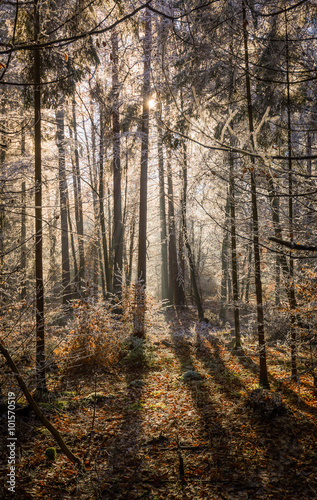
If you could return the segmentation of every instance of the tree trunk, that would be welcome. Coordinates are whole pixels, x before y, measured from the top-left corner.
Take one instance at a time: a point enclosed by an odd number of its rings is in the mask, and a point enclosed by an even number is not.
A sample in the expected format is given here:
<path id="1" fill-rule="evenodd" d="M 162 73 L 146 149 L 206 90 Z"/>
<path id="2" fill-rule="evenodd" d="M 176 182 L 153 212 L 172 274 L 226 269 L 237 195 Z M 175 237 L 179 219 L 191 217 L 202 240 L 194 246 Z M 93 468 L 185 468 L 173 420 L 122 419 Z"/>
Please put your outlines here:
<path id="1" fill-rule="evenodd" d="M 102 242 L 104 262 L 104 269 L 106 280 L 107 293 L 111 293 L 111 275 L 108 256 L 108 249 L 107 244 L 106 229 L 104 207 L 104 139 L 104 118 L 102 110 L 102 106 L 100 104 L 100 136 L 99 159 L 99 213 L 101 230 L 102 238 Z"/>
<path id="2" fill-rule="evenodd" d="M 83 237 L 84 233 L 83 228 L 83 211 L 82 198 L 81 181 L 79 161 L 78 140 L 77 128 L 76 113 L 76 104 L 75 95 L 73 95 L 72 104 L 72 120 L 74 135 L 74 155 L 75 161 L 73 164 L 73 176 L 74 190 L 75 212 L 77 234 L 78 242 L 79 264 L 79 274 L 78 279 L 79 289 L 78 291 L 80 295 L 84 284 L 85 274 L 84 242 Z"/>
<path id="3" fill-rule="evenodd" d="M 280 222 L 279 211 L 279 204 L 278 197 L 276 193 L 272 176 L 268 177 L 268 190 L 270 198 L 272 215 L 274 234 L 277 239 L 283 239 L 281 226 Z M 290 268 L 287 262 L 286 256 L 281 246 L 278 246 L 278 250 L 281 252 L 277 255 L 279 263 L 282 270 L 285 282 L 286 290 L 290 307 L 289 309 L 296 308 L 296 297 L 292 293 L 291 289 Z"/>
<path id="4" fill-rule="evenodd" d="M 147 7 L 145 14 L 144 58 L 143 89 L 143 105 L 142 118 L 141 141 L 141 162 L 140 185 L 139 227 L 138 254 L 138 268 L 137 275 L 138 283 L 136 287 L 136 304 L 134 320 L 134 335 L 141 338 L 145 338 L 145 326 L 144 322 L 145 316 L 145 298 L 146 276 L 146 259 L 147 237 L 147 185 L 149 141 L 149 103 L 150 91 L 151 59 L 152 34 L 151 25 L 151 13 Z"/>
<path id="5" fill-rule="evenodd" d="M 127 232 L 127 211 L 128 197 L 129 199 L 128 192 L 128 185 L 129 187 L 128 178 L 128 167 L 129 161 L 128 138 L 126 137 L 125 160 L 125 167 L 124 171 L 125 177 L 124 202 L 123 215 L 122 213 L 123 235 L 123 260 L 122 267 L 125 272 L 125 279 L 127 279 L 128 260 L 127 241 L 126 242 Z M 127 281 L 125 280 L 125 284 L 128 286 Z"/>
<path id="6" fill-rule="evenodd" d="M 5 209 L 5 181 L 0 180 L 0 185 L 0 270 L 1 272 L 5 261 L 4 259 L 5 243 L 5 216 L 6 218 Z M 6 156 L 5 139 L 4 128 L 5 130 L 5 126 L 3 123 L 3 131 L 1 134 L 1 141 L 2 145 L 0 147 L 0 165 L 1 171 L 4 171 L 4 164 Z M 5 113 L 5 109 L 4 102 L 3 100 L 1 105 L 3 116 Z M 5 300 L 5 294 L 0 294 L 0 303 Z"/>
<path id="7" fill-rule="evenodd" d="M 127 273 L 126 280 L 127 286 L 131 286 L 132 274 L 133 254 L 134 247 L 135 229 L 136 223 L 135 216 L 133 215 L 131 223 L 130 239 L 129 252 L 129 257 Z"/>
<path id="8" fill-rule="evenodd" d="M 245 301 L 248 305 L 249 302 L 250 292 L 251 279 L 252 259 L 252 245 L 251 243 L 248 247 L 248 266 L 246 284 Z"/>
<path id="9" fill-rule="evenodd" d="M 74 241 L 73 230 L 70 213 L 69 204 L 69 200 L 67 200 L 67 215 L 69 231 L 70 236 L 71 248 L 73 260 L 73 265 L 74 277 L 75 289 L 74 298 L 78 298 L 79 297 L 78 290 L 78 268 L 76 256 L 75 242 Z"/>
<path id="10" fill-rule="evenodd" d="M 45 337 L 44 314 L 44 295 L 43 272 L 43 241 L 42 218 L 42 174 L 41 151 L 41 56 L 39 47 L 35 44 L 34 55 L 34 123 L 35 159 L 35 263 L 36 285 L 36 369 L 37 391 L 39 394 L 47 392 L 45 368 Z M 34 0 L 34 40 L 38 42 L 40 34 L 40 21 L 39 10 L 40 6 L 38 0 Z"/>
<path id="11" fill-rule="evenodd" d="M 266 349 L 264 327 L 263 302 L 262 295 L 261 265 L 260 258 L 259 234 L 256 181 L 255 168 L 255 164 L 254 157 L 251 157 L 251 200 L 252 212 L 253 234 L 253 239 L 255 271 L 255 282 L 257 306 L 257 322 L 259 346 L 260 376 L 259 382 L 262 387 L 269 388 L 266 358 Z M 254 139 L 253 134 L 254 130 L 253 123 L 253 112 L 251 96 L 251 91 L 249 71 L 248 33 L 247 28 L 247 24 L 245 4 L 242 0 L 243 12 L 243 24 L 244 42 L 245 58 L 246 80 L 246 86 L 249 128 L 252 149 L 254 150 Z"/>
<path id="12" fill-rule="evenodd" d="M 113 146 L 113 204 L 114 202 L 113 229 L 114 263 L 113 270 L 113 291 L 116 295 L 118 300 L 121 301 L 122 295 L 122 270 L 123 248 L 123 234 L 122 211 L 121 186 L 121 172 L 120 149 L 120 132 L 119 109 L 119 86 L 118 63 L 118 39 L 116 30 L 112 30 L 111 34 L 112 54 L 112 95 L 113 99 L 112 108 Z M 121 312 L 121 307 L 117 307 L 117 312 Z"/>
<path id="13" fill-rule="evenodd" d="M 231 241 L 231 253 L 232 275 L 233 301 L 234 312 L 235 334 L 235 349 L 241 348 L 240 324 L 239 309 L 239 300 L 238 277 L 238 264 L 237 260 L 236 239 L 236 229 L 235 206 L 235 194 L 234 171 L 234 160 L 233 153 L 230 151 L 229 156 L 230 171 L 229 174 L 229 187 L 230 209 Z"/>
<path id="14" fill-rule="evenodd" d="M 106 298 L 106 289 L 105 276 L 103 266 L 101 246 L 102 236 L 101 238 L 100 215 L 100 205 L 99 201 L 98 180 L 98 173 L 96 155 L 96 130 L 94 120 L 94 115 L 92 110 L 91 116 L 92 118 L 91 128 L 92 130 L 92 174 L 91 176 L 94 183 L 93 197 L 94 203 L 94 208 L 95 226 L 96 236 L 97 266 L 97 287 L 98 289 L 99 277 L 100 275 L 102 294 L 104 301 Z M 93 104 L 91 101 L 91 109 L 93 110 Z"/>
<path id="15" fill-rule="evenodd" d="M 173 188 L 173 184 L 171 164 L 170 158 L 168 158 L 167 165 L 168 194 L 168 211 L 169 233 L 169 283 L 170 301 L 176 306 L 184 306 L 185 302 L 185 298 L 183 284 L 180 279 L 178 262 L 177 257 L 176 234 L 176 229 L 174 209 Z"/>
<path id="16" fill-rule="evenodd" d="M 21 255 L 20 259 L 21 277 L 21 288 L 20 297 L 23 301 L 26 297 L 26 199 L 26 188 L 25 181 L 23 181 L 21 190 L 22 194 L 21 199 Z"/>
<path id="17" fill-rule="evenodd" d="M 221 290 L 220 304 L 219 319 L 224 322 L 226 321 L 227 311 L 227 306 L 229 298 L 228 295 L 228 248 L 229 244 L 228 222 L 230 210 L 230 199 L 228 191 L 227 196 L 225 211 L 224 235 L 223 238 L 221 256 L 222 269 Z"/>
<path id="18" fill-rule="evenodd" d="M 291 120 L 290 97 L 289 65 L 289 52 L 288 31 L 287 14 L 285 11 L 286 48 L 286 80 L 287 88 L 287 117 L 288 139 L 288 178 L 289 188 L 288 192 L 289 200 L 289 239 L 291 245 L 294 241 L 293 218 L 293 185 L 292 162 L 291 156 L 292 156 Z M 292 377 L 297 378 L 297 345 L 295 321 L 295 313 L 294 313 L 296 306 L 295 287 L 294 278 L 294 267 L 293 250 L 290 250 L 289 266 L 290 274 L 290 280 L 289 284 L 290 292 L 291 325 L 291 369 Z"/>
<path id="19" fill-rule="evenodd" d="M 187 150 L 185 141 L 183 141 L 183 153 L 182 172 L 183 188 L 181 210 L 182 208 L 182 229 L 189 262 L 190 273 L 192 288 L 197 309 L 199 321 L 202 321 L 204 318 L 204 312 L 201 297 L 199 292 L 197 283 L 196 274 L 195 264 L 189 238 L 187 227 Z"/>
<path id="20" fill-rule="evenodd" d="M 94 299 L 98 297 L 98 290 L 99 260 L 100 237 L 99 230 L 99 220 L 100 222 L 98 207 L 97 179 L 96 168 L 96 153 L 95 149 L 96 145 L 95 136 L 95 129 L 93 117 L 93 108 L 91 104 L 91 125 L 92 155 L 92 159 L 90 153 L 90 149 L 88 135 L 86 129 L 84 116 L 83 119 L 82 124 L 85 137 L 90 184 L 91 188 L 93 204 L 94 222 L 93 238 L 91 242 L 93 249 L 93 263 L 92 267 L 93 295 Z"/>
<path id="21" fill-rule="evenodd" d="M 314 204 L 313 200 L 310 196 L 307 203 L 308 212 L 307 210 L 306 221 L 307 226 L 311 224 L 313 222 L 314 210 Z M 307 159 L 307 164 L 306 171 L 308 179 L 308 184 L 312 189 L 313 191 L 314 187 L 314 182 L 311 177 L 312 175 L 312 164 L 311 159 Z M 307 139 L 306 152 L 307 156 L 311 156 L 312 154 L 312 138 L 313 132 L 308 131 L 307 134 Z"/>
<path id="22" fill-rule="evenodd" d="M 278 307 L 279 307 L 281 303 L 280 294 L 280 259 L 278 254 L 276 254 L 275 259 L 275 306 Z"/>
<path id="23" fill-rule="evenodd" d="M 68 193 L 65 163 L 65 152 L 64 115 L 63 102 L 56 112 L 57 132 L 57 143 L 59 155 L 59 183 L 60 205 L 61 235 L 62 263 L 62 299 L 64 308 L 68 308 L 71 297 L 70 272 L 69 255 L 68 223 L 67 218 L 67 207 Z"/>
<path id="24" fill-rule="evenodd" d="M 52 284 L 52 288 L 54 289 L 58 279 L 56 257 L 56 226 L 54 222 L 53 224 L 49 224 L 49 233 L 48 237 L 49 245 L 49 264 L 48 279 Z M 53 192 L 49 194 L 49 205 L 54 206 L 53 216 L 53 220 L 56 221 L 59 194 L 59 190 L 57 188 L 55 191 L 55 198 L 51 201 Z"/>
<path id="25" fill-rule="evenodd" d="M 158 150 L 158 163 L 159 185 L 160 209 L 160 229 L 161 251 L 161 298 L 163 302 L 167 302 L 169 300 L 168 277 L 168 254 L 166 218 L 165 192 L 164 181 L 164 162 L 163 151 L 162 128 L 159 122 L 159 118 L 157 116 Z"/>

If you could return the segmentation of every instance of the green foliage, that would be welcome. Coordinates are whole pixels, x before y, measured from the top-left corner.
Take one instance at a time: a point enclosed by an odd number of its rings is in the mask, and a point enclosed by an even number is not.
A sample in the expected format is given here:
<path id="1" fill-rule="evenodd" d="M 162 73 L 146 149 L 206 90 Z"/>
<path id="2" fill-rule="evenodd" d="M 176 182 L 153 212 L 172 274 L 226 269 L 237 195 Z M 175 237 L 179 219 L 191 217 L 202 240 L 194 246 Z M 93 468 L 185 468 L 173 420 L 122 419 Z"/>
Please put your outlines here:
<path id="1" fill-rule="evenodd" d="M 125 340 L 122 345 L 122 349 L 123 357 L 121 363 L 125 365 L 131 369 L 138 369 L 151 366 L 154 360 L 154 347 L 149 341 L 131 336 Z"/>

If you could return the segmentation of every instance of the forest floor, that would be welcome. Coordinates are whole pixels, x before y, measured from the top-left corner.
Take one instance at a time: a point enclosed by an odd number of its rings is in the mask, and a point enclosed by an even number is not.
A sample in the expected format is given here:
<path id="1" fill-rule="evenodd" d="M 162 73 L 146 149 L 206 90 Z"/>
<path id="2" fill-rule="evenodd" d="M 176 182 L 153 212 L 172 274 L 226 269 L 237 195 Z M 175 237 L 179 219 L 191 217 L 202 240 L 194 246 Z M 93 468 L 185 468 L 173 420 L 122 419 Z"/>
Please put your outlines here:
<path id="1" fill-rule="evenodd" d="M 145 366 L 134 367 L 119 363 L 109 369 L 78 376 L 75 384 L 68 383 L 66 390 L 53 391 L 51 400 L 41 405 L 43 410 L 64 437 L 71 450 L 85 463 L 85 472 L 79 471 L 57 450 L 57 459 L 50 463 L 45 457 L 45 449 L 55 445 L 50 434 L 32 414 L 26 418 L 20 417 L 17 422 L 18 452 L 15 496 L 4 489 L 0 498 L 56 500 L 70 498 L 119 500 L 220 499 L 317 499 L 317 404 L 317 390 L 313 384 L 313 376 L 308 372 L 302 375 L 300 388 L 291 380 L 281 380 L 289 375 L 289 354 L 286 348 L 267 347 L 271 391 L 281 395 L 285 410 L 250 404 L 252 391 L 258 387 L 258 356 L 256 339 L 244 338 L 243 351 L 235 351 L 226 333 L 203 323 L 198 323 L 192 312 L 170 313 L 161 315 L 161 320 L 149 329 Z M 0 430 L 5 433 L 3 418 Z"/>

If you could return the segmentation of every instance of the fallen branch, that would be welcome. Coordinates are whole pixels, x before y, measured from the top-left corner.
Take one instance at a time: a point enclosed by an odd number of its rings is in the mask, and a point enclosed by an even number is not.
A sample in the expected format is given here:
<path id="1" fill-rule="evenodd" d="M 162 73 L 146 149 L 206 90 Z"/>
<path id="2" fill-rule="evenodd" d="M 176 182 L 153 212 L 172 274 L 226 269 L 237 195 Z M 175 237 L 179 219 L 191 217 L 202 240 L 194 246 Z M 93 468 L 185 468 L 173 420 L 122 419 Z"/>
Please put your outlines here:
<path id="1" fill-rule="evenodd" d="M 0 351 L 5 358 L 16 379 L 28 402 L 30 406 L 33 410 L 38 418 L 49 431 L 52 435 L 60 447 L 63 452 L 71 462 L 82 467 L 82 463 L 80 459 L 74 455 L 71 451 L 67 446 L 63 438 L 59 432 L 50 422 L 45 416 L 33 398 L 22 377 L 15 363 L 7 350 L 0 341 Z"/>

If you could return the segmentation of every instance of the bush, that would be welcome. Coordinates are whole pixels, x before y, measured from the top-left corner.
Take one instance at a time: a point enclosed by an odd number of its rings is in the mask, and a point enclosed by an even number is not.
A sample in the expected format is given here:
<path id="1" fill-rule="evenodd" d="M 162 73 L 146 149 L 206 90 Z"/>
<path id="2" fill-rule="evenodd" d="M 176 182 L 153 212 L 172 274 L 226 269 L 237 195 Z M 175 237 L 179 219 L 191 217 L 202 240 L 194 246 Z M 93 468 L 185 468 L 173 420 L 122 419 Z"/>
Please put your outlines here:
<path id="1" fill-rule="evenodd" d="M 71 328 L 68 329 L 65 340 L 55 352 L 60 356 L 64 365 L 64 372 L 73 372 L 87 370 L 94 368 L 106 367 L 118 361 L 119 357 L 119 348 L 126 334 L 127 326 L 121 319 L 115 318 L 110 305 L 100 301 L 94 302 L 87 300 L 82 300 L 73 304 L 73 307 L 75 319 L 70 323 Z"/>

